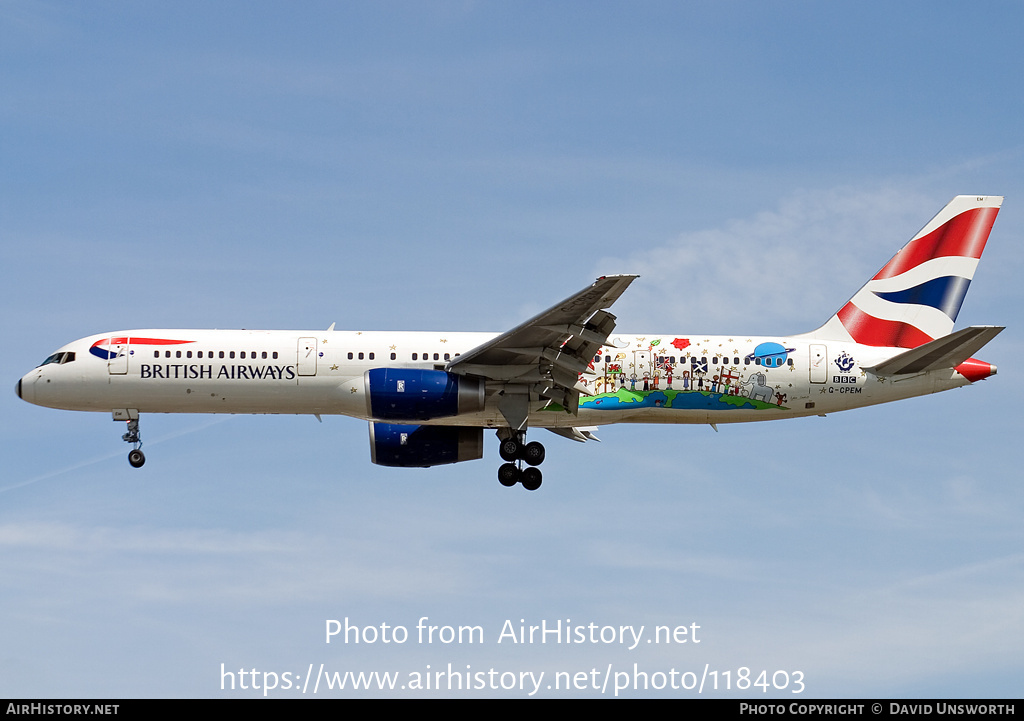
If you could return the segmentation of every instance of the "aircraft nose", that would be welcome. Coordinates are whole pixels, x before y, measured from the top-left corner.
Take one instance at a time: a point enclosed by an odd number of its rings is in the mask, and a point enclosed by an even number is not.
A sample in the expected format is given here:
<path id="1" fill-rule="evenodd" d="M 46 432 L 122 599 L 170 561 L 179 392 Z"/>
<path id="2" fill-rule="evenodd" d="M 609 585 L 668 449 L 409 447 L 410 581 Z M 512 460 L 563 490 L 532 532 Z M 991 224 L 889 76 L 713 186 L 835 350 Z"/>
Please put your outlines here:
<path id="1" fill-rule="evenodd" d="M 35 403 L 35 399 L 34 386 L 31 379 L 23 377 L 16 383 L 16 392 L 19 398 L 33 404 Z"/>

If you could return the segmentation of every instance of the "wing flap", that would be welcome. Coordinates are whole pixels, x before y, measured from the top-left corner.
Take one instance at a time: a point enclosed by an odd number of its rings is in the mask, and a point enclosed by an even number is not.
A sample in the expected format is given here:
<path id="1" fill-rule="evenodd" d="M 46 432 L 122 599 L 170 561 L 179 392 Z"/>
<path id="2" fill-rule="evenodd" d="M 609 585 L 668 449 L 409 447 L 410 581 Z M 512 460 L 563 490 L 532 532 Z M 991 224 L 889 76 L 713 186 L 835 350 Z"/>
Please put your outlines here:
<path id="1" fill-rule="evenodd" d="M 593 432 L 597 430 L 597 426 L 587 426 L 589 427 L 548 428 L 548 430 L 557 435 L 579 442 L 585 442 L 589 440 L 600 442 L 600 439 Z"/>

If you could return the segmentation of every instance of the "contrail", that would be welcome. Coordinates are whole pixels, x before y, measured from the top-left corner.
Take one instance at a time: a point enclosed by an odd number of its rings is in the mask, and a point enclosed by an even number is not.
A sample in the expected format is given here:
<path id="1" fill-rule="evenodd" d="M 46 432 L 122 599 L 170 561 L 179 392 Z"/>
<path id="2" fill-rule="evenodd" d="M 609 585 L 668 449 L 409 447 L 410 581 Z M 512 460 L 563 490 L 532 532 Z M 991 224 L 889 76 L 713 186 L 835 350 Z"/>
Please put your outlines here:
<path id="1" fill-rule="evenodd" d="M 122 451 L 115 451 L 90 459 L 81 461 L 72 465 L 45 473 L 34 478 L 0 488 L 0 494 L 66 474 L 76 470 L 100 463 L 122 455 Z M 163 442 L 185 435 L 203 430 L 217 424 L 225 422 L 231 419 L 232 415 L 226 415 L 190 428 L 165 435 L 153 441 L 147 442 L 147 446 L 159 445 Z"/>

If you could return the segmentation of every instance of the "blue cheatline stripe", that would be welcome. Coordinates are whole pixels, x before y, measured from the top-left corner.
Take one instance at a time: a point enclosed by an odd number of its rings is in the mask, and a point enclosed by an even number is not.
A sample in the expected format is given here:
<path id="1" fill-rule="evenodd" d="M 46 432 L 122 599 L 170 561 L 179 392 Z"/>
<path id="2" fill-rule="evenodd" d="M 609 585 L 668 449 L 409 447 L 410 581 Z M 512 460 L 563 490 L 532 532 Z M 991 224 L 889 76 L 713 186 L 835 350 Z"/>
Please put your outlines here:
<path id="1" fill-rule="evenodd" d="M 907 304 L 925 305 L 938 309 L 955 321 L 970 284 L 970 279 L 957 276 L 948 276 L 930 280 L 924 283 L 904 290 L 891 292 L 881 292 L 873 291 L 875 295 L 885 300 L 896 303 Z"/>

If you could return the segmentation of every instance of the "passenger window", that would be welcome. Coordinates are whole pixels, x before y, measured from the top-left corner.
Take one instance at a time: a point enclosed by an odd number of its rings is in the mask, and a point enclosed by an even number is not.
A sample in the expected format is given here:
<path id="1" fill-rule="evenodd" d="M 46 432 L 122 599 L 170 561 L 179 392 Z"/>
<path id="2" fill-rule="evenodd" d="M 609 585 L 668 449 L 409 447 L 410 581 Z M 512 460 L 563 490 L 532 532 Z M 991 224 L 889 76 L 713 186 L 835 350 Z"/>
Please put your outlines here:
<path id="1" fill-rule="evenodd" d="M 274 359 L 278 359 L 278 351 L 277 353 L 276 351 L 272 353 L 272 358 Z"/>
<path id="2" fill-rule="evenodd" d="M 230 359 L 234 359 L 235 357 L 235 351 L 230 351 L 229 353 L 229 357 Z"/>
<path id="3" fill-rule="evenodd" d="M 396 360 L 397 355 L 393 352 L 390 354 L 390 358 L 392 361 Z"/>
<path id="4" fill-rule="evenodd" d="M 159 358 L 160 354 L 158 350 L 156 351 L 154 351 L 154 358 Z"/>
<path id="5" fill-rule="evenodd" d="M 261 354 L 261 358 L 263 359 L 267 359 L 267 352 L 265 351 L 264 350 Z"/>
<path id="6" fill-rule="evenodd" d="M 364 358 L 364 354 L 363 352 L 359 352 L 358 354 L 358 358 L 359 360 L 363 360 Z"/>
<path id="7" fill-rule="evenodd" d="M 433 355 L 433 359 L 435 360 L 439 360 L 440 358 L 438 353 L 434 353 Z"/>
<path id="8" fill-rule="evenodd" d="M 418 359 L 418 354 L 416 353 L 412 353 L 412 360 L 415 361 Z"/>
<path id="9" fill-rule="evenodd" d="M 369 360 L 374 360 L 375 356 L 373 352 L 370 352 L 368 356 Z"/>
<path id="10" fill-rule="evenodd" d="M 347 355 L 348 360 L 353 360 L 354 356 L 353 352 L 348 352 Z"/>
<path id="11" fill-rule="evenodd" d="M 176 351 L 175 356 L 177 358 L 181 358 L 181 351 L 179 350 L 180 351 Z"/>
<path id="12" fill-rule="evenodd" d="M 444 359 L 445 361 L 449 361 L 450 359 L 450 355 L 449 353 L 445 353 L 444 355 Z"/>
<path id="13" fill-rule="evenodd" d="M 192 358 L 192 351 L 187 351 L 186 353 L 186 357 L 188 358 Z"/>
<path id="14" fill-rule="evenodd" d="M 225 358 L 225 352 L 223 351 L 219 351 L 218 356 L 221 359 Z"/>

